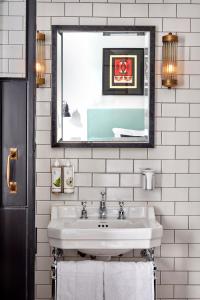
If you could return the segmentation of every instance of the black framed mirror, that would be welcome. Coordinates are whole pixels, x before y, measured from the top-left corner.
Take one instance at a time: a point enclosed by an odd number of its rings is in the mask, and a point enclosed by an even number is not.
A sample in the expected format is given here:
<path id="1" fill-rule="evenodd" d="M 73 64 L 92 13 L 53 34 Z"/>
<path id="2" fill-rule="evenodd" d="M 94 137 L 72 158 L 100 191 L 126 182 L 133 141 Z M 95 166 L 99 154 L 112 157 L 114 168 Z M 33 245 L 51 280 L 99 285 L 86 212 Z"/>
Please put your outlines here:
<path id="1" fill-rule="evenodd" d="M 154 109 L 155 69 L 155 26 L 150 26 L 58 26 L 52 26 L 52 147 L 154 147 Z"/>

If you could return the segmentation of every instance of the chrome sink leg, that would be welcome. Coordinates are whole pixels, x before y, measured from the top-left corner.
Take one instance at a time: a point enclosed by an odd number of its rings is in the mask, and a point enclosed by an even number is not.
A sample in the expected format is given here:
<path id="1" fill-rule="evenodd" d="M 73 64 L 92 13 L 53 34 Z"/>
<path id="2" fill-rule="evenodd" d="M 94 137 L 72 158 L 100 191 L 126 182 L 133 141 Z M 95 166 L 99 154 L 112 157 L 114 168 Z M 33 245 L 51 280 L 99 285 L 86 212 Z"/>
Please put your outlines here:
<path id="1" fill-rule="evenodd" d="M 148 261 L 152 261 L 153 262 L 154 270 L 154 300 L 156 300 L 157 297 L 156 292 L 156 283 L 157 279 L 156 274 L 157 267 L 155 263 L 154 254 L 154 248 L 149 248 L 151 249 L 145 249 L 141 251 L 141 256 L 146 258 Z"/>
<path id="2" fill-rule="evenodd" d="M 62 249 L 54 248 L 53 248 L 52 252 L 53 258 L 53 262 L 51 266 L 51 270 L 52 286 L 52 296 L 53 300 L 57 300 L 57 265 L 58 259 L 60 259 L 61 258 L 63 254 L 63 250 Z"/>

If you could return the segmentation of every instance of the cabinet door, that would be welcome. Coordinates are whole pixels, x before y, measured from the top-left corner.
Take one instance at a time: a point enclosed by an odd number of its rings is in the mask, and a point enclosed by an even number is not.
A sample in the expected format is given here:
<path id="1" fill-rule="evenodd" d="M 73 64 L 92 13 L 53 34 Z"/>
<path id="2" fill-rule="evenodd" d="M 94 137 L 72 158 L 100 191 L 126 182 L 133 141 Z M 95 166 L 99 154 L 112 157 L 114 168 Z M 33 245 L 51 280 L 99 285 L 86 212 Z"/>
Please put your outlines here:
<path id="1" fill-rule="evenodd" d="M 33 292 L 34 282 L 34 243 L 35 239 L 34 222 L 34 188 L 30 183 L 34 170 L 30 167 L 31 159 L 33 159 L 33 152 L 29 151 L 29 157 L 27 154 L 27 146 L 29 146 L 29 140 L 27 133 L 27 84 L 25 80 L 7 80 L 0 83 L 0 109 L 0 140 L 1 144 L 0 151 L 0 181 L 1 185 L 0 194 L 0 264 L 1 268 L 0 275 L 0 299 L 29 300 L 33 299 L 34 291 Z M 17 149 L 17 159 L 13 161 L 9 155 L 11 147 Z M 16 182 L 17 187 L 16 191 L 10 190 L 9 182 Z M 29 188 L 29 193 L 26 192 Z"/>
<path id="2" fill-rule="evenodd" d="M 36 24 L 36 0 L 5 0 L 0 2 L 0 69 L 0 264 L 1 268 L 0 273 L 0 299 L 4 300 L 34 300 L 34 274 L 35 252 L 35 195 L 34 188 L 35 184 L 34 155 L 34 124 L 35 102 L 35 46 Z M 15 157 L 13 153 L 17 154 Z"/>
<path id="3" fill-rule="evenodd" d="M 26 172 L 27 158 L 27 134 L 26 117 L 27 113 L 26 98 L 27 93 L 26 88 L 26 81 L 22 80 L 15 81 L 8 81 L 1 83 L 1 89 L 2 131 L 2 192 L 2 196 L 1 205 L 5 207 L 6 206 L 26 206 L 27 200 L 27 194 L 26 190 L 27 186 L 27 176 Z M 16 193 L 11 193 L 10 189 L 8 186 L 8 181 L 12 182 L 16 182 L 17 187 L 15 188 L 17 189 Z M 9 159 L 9 155 L 12 148 L 15 148 L 17 151 L 17 159 L 15 160 Z"/>

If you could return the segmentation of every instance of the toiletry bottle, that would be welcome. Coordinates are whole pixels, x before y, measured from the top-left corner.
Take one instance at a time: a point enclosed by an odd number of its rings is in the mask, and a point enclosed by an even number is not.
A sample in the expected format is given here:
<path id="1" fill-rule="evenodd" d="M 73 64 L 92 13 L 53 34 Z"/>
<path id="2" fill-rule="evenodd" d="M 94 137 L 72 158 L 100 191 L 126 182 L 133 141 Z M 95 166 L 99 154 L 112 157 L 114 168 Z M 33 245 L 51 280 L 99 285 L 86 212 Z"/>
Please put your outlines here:
<path id="1" fill-rule="evenodd" d="M 51 169 L 51 174 L 52 182 L 51 180 L 52 184 L 52 193 L 61 193 L 62 191 L 62 167 L 60 165 L 58 160 L 57 159 Z"/>
<path id="2" fill-rule="evenodd" d="M 64 193 L 73 193 L 74 191 L 74 168 L 70 162 L 71 161 L 67 161 L 66 165 L 64 167 Z"/>

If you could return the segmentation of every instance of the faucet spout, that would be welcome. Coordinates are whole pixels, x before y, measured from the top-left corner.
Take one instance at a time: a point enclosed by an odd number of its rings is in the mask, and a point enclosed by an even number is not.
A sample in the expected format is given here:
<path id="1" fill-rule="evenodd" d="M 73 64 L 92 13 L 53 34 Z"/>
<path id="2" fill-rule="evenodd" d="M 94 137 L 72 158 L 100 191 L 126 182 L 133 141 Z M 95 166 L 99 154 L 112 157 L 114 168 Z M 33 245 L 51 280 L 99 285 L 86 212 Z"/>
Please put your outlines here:
<path id="1" fill-rule="evenodd" d="M 101 192 L 101 194 L 102 198 L 100 202 L 99 213 L 99 218 L 102 219 L 106 219 L 107 215 L 106 203 L 105 198 L 105 192 Z"/>

